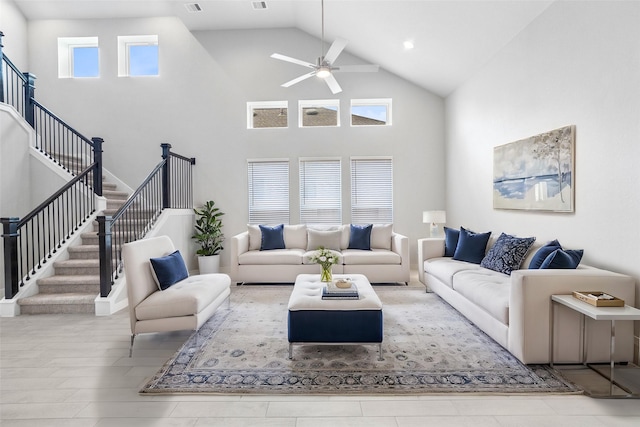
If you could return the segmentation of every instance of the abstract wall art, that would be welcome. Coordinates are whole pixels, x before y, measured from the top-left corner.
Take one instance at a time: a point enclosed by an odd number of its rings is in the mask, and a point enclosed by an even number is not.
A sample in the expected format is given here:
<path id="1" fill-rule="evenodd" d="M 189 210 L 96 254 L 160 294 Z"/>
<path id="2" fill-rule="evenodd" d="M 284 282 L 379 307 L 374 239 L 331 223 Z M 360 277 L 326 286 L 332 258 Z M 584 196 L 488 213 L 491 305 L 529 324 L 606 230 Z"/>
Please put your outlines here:
<path id="1" fill-rule="evenodd" d="M 493 209 L 538 210 L 560 212 L 574 212 L 574 182 L 575 126 L 571 125 L 507 144 L 494 147 L 493 192 Z"/>

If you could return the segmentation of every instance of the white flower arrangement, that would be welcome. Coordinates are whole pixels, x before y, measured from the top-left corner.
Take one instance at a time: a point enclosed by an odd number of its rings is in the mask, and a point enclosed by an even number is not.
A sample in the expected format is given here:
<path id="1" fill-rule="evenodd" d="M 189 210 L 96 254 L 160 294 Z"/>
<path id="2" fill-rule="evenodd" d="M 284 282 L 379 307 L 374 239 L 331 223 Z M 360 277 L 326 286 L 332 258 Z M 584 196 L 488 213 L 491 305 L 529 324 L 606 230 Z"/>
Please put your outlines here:
<path id="1" fill-rule="evenodd" d="M 338 255 L 334 252 L 330 250 L 323 247 L 320 247 L 310 258 L 311 262 L 321 265 L 323 269 L 329 269 L 333 265 L 337 264 L 339 262 Z"/>

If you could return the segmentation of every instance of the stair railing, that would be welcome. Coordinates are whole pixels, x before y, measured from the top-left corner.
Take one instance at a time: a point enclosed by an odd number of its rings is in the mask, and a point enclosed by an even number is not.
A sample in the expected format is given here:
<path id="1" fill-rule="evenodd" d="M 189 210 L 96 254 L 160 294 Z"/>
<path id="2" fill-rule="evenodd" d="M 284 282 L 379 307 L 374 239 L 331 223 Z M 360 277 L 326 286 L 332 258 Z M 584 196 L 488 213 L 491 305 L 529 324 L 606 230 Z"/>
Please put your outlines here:
<path id="1" fill-rule="evenodd" d="M 121 253 L 123 245 L 128 242 L 142 239 L 155 223 L 164 208 L 193 209 L 193 167 L 196 158 L 189 158 L 170 152 L 171 144 L 161 144 L 162 150 L 162 160 L 152 171 L 138 188 L 120 208 L 111 216 L 101 215 L 97 216 L 100 257 L 100 296 L 107 298 L 115 281 L 121 275 L 123 267 Z"/>
<path id="2" fill-rule="evenodd" d="M 18 292 L 58 251 L 80 228 L 96 210 L 94 194 L 91 189 L 97 176 L 101 176 L 102 165 L 101 156 L 96 157 L 100 160 L 90 165 L 32 211 L 21 219 L 17 217 L 6 217 L 0 218 L 3 228 L 5 299 L 12 299 Z M 95 147 L 101 147 L 102 139 L 94 138 Z"/>
<path id="3" fill-rule="evenodd" d="M 90 164 L 94 163 L 92 141 L 82 135 L 46 108 L 35 99 L 35 76 L 27 72 L 23 73 L 2 53 L 2 38 L 3 34 L 0 30 L 0 102 L 6 103 L 13 106 L 37 133 L 36 148 L 52 159 L 70 173 L 74 175 L 86 169 Z M 96 195 L 102 195 L 101 180 L 95 190 Z"/>

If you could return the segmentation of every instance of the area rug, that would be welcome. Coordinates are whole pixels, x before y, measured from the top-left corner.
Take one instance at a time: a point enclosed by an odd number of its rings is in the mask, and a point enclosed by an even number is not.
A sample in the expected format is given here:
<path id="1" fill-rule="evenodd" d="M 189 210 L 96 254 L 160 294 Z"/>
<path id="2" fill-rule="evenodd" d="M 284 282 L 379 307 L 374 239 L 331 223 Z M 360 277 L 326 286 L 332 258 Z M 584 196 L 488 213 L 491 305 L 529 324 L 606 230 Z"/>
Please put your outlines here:
<path id="1" fill-rule="evenodd" d="M 374 345 L 294 345 L 293 360 L 288 360 L 287 321 L 287 305 L 292 286 L 245 286 L 233 288 L 229 307 L 223 306 L 198 332 L 194 333 L 178 351 L 139 392 L 144 393 L 248 393 L 271 394 L 405 394 L 450 393 L 581 393 L 580 389 L 545 366 L 524 365 L 437 296 L 418 287 L 376 286 L 376 291 L 383 303 L 384 328 L 383 361 L 378 361 L 378 347 Z"/>

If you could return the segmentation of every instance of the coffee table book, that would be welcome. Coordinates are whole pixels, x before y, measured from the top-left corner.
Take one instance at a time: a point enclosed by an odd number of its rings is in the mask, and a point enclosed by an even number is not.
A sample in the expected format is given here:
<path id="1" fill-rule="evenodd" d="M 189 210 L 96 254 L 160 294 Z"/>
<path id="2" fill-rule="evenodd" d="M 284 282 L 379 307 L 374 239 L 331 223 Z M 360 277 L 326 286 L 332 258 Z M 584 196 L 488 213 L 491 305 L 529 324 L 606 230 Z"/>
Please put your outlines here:
<path id="1" fill-rule="evenodd" d="M 341 299 L 359 299 L 359 295 L 357 289 L 358 288 L 350 289 L 341 289 L 338 291 L 329 290 L 329 286 L 324 286 L 322 293 L 322 299 L 332 300 Z"/>

